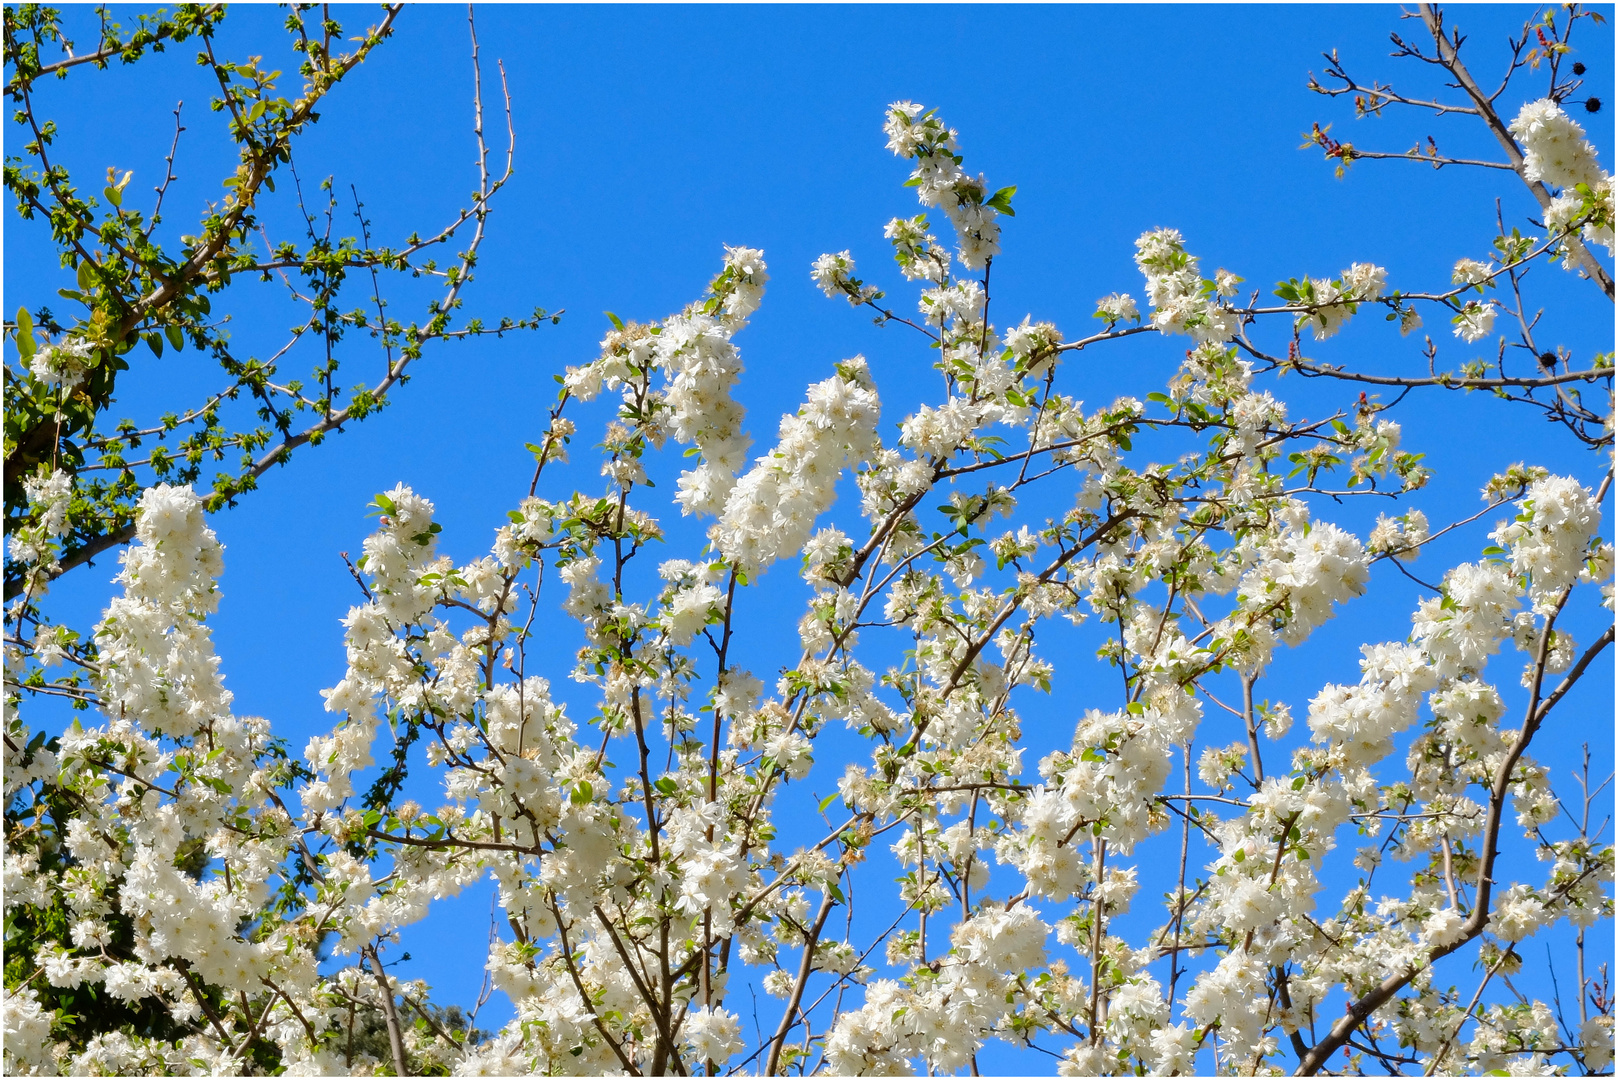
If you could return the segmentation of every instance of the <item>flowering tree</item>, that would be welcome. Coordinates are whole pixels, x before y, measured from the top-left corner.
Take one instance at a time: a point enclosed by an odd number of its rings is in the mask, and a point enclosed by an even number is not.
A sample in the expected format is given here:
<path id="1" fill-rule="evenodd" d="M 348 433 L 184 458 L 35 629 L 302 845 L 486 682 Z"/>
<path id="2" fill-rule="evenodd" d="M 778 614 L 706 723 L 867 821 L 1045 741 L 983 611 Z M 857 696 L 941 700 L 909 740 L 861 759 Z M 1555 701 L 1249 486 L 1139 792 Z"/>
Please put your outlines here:
<path id="1" fill-rule="evenodd" d="M 5 390 L 7 593 L 42 593 L 51 579 L 133 538 L 135 504 L 153 483 L 197 483 L 206 463 L 239 459 L 216 475 L 204 499 L 211 510 L 232 503 L 273 466 L 382 410 L 427 345 L 533 327 L 557 317 L 538 309 L 524 319 L 454 321 L 483 242 L 492 200 L 513 175 L 514 138 L 500 164 L 485 142 L 477 38 L 472 39 L 478 184 L 470 203 L 439 228 L 411 233 L 397 248 L 375 244 L 357 189 L 345 200 L 328 176 L 306 200 L 293 153 L 334 90 L 390 36 L 403 5 L 387 6 L 381 20 L 346 45 L 342 23 L 294 10 L 286 27 L 303 86 L 295 99 L 278 94 L 283 72 L 267 69 L 260 55 L 234 60 L 216 45 L 225 5 L 214 3 L 144 16 L 127 32 L 100 10 L 99 49 L 75 53 L 59 11 L 35 4 L 5 9 L 4 41 L 9 73 L 4 90 L 25 143 L 5 161 L 5 185 L 23 221 L 47 224 L 62 267 L 74 273 L 74 287 L 60 292 L 73 315 L 22 306 L 8 325 L 21 367 L 8 371 Z M 181 151 L 183 102 L 174 108 L 174 130 L 149 214 L 136 208 L 132 171 L 109 168 L 101 200 L 79 193 L 55 146 L 61 134 L 38 100 L 42 90 L 86 65 L 132 64 L 193 38 L 218 91 L 210 108 L 226 117 L 234 167 L 222 180 L 224 198 L 208 201 L 193 234 L 170 238 L 164 211 Z M 141 421 L 112 412 L 122 372 L 162 360 L 165 351 L 203 353 L 218 363 L 221 377 L 201 399 L 166 398 L 162 415 Z M 262 291 L 247 300 L 242 282 L 278 283 L 297 310 L 297 324 L 277 343 L 232 339 L 231 311 L 269 306 Z M 349 335 L 369 335 L 380 347 L 380 372 L 346 389 L 339 345 Z M 404 321 L 388 313 L 383 276 L 431 281 L 420 321 Z M 287 239 L 274 205 L 275 181 L 290 176 L 295 229 Z M 314 353 L 309 379 L 287 378 L 284 363 Z M 333 226 L 339 212 L 356 217 L 359 235 L 341 237 Z M 435 257 L 458 237 L 467 245 L 442 267 Z"/>
<path id="2" fill-rule="evenodd" d="M 1402 106 L 1468 113 L 1491 130 L 1544 209 L 1540 224 L 1501 224 L 1489 259 L 1459 258 L 1451 282 L 1406 288 L 1375 264 L 1281 283 L 1272 302 L 1223 268 L 1209 274 L 1173 228 L 1150 231 L 1135 244 L 1144 293 L 1099 300 L 1100 330 L 1075 336 L 1037 319 L 991 323 L 991 271 L 1016 192 L 966 172 L 957 132 L 919 103 L 890 105 L 883 128 L 925 211 L 886 225 L 900 274 L 920 294 L 913 315 L 860 276 L 848 251 L 820 257 L 810 272 L 828 296 L 900 325 L 939 375 L 930 399 L 887 411 L 862 357 L 833 364 L 755 457 L 734 392 L 742 333 L 769 280 L 762 251 L 732 246 L 706 292 L 668 319 L 613 323 L 596 360 L 569 368 L 534 446 L 535 472 L 485 556 L 461 563 L 442 553 L 432 501 L 403 484 L 375 498 L 380 524 L 356 562 L 345 677 L 325 694 L 334 725 L 294 756 L 263 720 L 234 715 L 208 631 L 223 552 L 191 487 L 161 483 L 142 492 L 117 596 L 88 639 L 48 626 L 28 595 L 8 609 L 6 1067 L 21 1072 L 893 1073 L 972 1070 L 991 1041 L 1048 1049 L 1067 1073 L 1605 1071 L 1612 1058 L 1611 999 L 1585 961 L 1583 929 L 1611 920 L 1612 851 L 1599 822 L 1599 777 L 1572 800 L 1533 756 L 1612 643 L 1613 547 L 1597 534 L 1611 483 L 1612 352 L 1579 357 L 1546 341 L 1527 296 L 1547 274 L 1587 277 L 1588 303 L 1611 304 L 1612 183 L 1565 106 L 1579 83 L 1562 61 L 1582 10 L 1547 13 L 1515 44 L 1507 82 L 1550 77 L 1506 120 L 1460 61 L 1461 39 L 1424 8 L 1429 44 L 1399 47 L 1443 71 L 1466 99 L 1425 101 L 1355 81 L 1334 56 L 1326 94 L 1357 93 L 1362 111 Z M 1474 390 L 1547 414 L 1561 440 L 1596 451 L 1574 475 L 1526 461 L 1495 476 L 1477 513 L 1435 523 L 1419 508 L 1433 476 L 1400 441 L 1399 409 Z M 516 1020 L 480 1041 L 387 971 L 387 946 L 442 898 L 492 876 L 508 931 L 488 955 L 490 982 L 515 1002 Z M 1434 574 L 1415 610 L 1363 646 L 1358 683 L 1318 686 L 1297 732 L 1289 705 L 1267 697 L 1276 662 L 1367 590 L 1375 568 L 1401 571 L 1448 533 L 1476 538 L 1477 558 Z M 1071 392 L 1076 361 L 1133 335 L 1159 335 L 1185 359 L 1168 385 L 1088 409 Z M 1453 367 L 1435 338 L 1391 375 L 1326 365 L 1305 350 L 1371 314 L 1496 354 Z M 746 594 L 793 565 L 813 594 L 772 683 L 739 666 Z M 1053 647 L 1095 633 L 1106 671 L 1044 756 L 1018 709 L 1051 683 Z M 1560 924 L 1576 926 L 1577 1012 L 1499 989 L 1534 959 L 1523 942 Z M 600 484 L 568 494 L 550 481 L 583 422 L 606 412 Z M 27 561 L 50 561 L 64 500 L 43 470 L 28 485 Z M 1280 396 L 1282 375 L 1345 382 L 1358 401 L 1320 417 L 1295 416 Z M 54 739 L 18 714 L 29 693 L 74 695 L 93 712 Z M 537 629 L 559 602 L 587 640 L 572 666 L 557 663 Z M 706 544 L 645 567 L 664 535 L 660 513 L 707 522 Z M 88 986 L 136 1017 L 98 1031 L 62 1003 Z M 822 832 L 777 811 L 813 776 L 827 789 Z M 1328 516 L 1360 498 L 1389 504 L 1363 542 Z M 688 458 L 669 507 L 647 474 L 672 441 Z M 1165 906 L 1143 917 L 1136 895 L 1153 864 L 1176 868 Z M 1317 134 L 1338 161 L 1399 155 L 1456 166 L 1437 151 L 1378 156 Z M 754 987 L 777 999 L 769 1027 L 741 1021 Z M 551 681 L 567 675 L 593 689 L 589 710 L 565 703 Z M 357 1016 L 386 1031 L 385 1055 L 354 1041 Z M 896 891 L 874 870 L 886 848 L 903 868 Z M 27 929 L 30 952 L 14 958 L 12 922 Z M 432 773 L 432 805 L 405 794 Z"/>

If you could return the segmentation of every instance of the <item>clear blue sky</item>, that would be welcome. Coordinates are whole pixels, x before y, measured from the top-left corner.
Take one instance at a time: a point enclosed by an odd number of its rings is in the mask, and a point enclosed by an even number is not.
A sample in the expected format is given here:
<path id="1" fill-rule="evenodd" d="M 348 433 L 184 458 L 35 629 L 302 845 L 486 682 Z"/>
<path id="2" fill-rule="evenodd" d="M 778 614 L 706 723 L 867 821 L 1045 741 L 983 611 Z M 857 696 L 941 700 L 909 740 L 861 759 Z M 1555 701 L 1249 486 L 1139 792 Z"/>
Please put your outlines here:
<path id="1" fill-rule="evenodd" d="M 727 242 L 764 248 L 773 277 L 762 309 L 738 341 L 748 366 L 739 391 L 757 446 L 838 358 L 867 355 L 893 422 L 931 390 L 924 350 L 818 293 L 806 273 L 815 255 L 848 248 L 901 309 L 914 301 L 888 258 L 882 223 L 919 209 L 879 131 L 884 105 L 905 98 L 936 106 L 960 133 L 968 169 L 1019 189 L 993 275 L 996 322 L 1049 317 L 1071 336 L 1088 331 L 1097 296 L 1142 288 L 1131 260 L 1133 238 L 1156 225 L 1178 227 L 1208 271 L 1224 265 L 1266 290 L 1281 277 L 1334 274 L 1353 261 L 1379 262 L 1401 288 L 1443 285 L 1458 256 L 1486 257 L 1499 196 L 1508 225 L 1534 210 L 1530 195 L 1510 174 L 1363 162 L 1338 181 L 1317 150 L 1297 148 L 1315 121 L 1366 148 L 1400 150 L 1431 133 L 1453 155 L 1496 157 L 1493 141 L 1468 119 L 1400 115 L 1354 122 L 1351 104 L 1309 94 L 1305 81 L 1334 47 L 1358 75 L 1437 90 L 1428 73 L 1387 58 L 1389 30 L 1422 36 L 1394 7 L 533 7 L 494 5 L 477 11 L 488 92 L 501 58 L 509 77 L 517 137 L 517 177 L 498 200 L 465 312 L 486 317 L 566 307 L 562 323 L 512 338 L 431 348 L 389 410 L 266 475 L 259 490 L 213 522 L 226 546 L 225 600 L 213 627 L 238 712 L 267 715 L 296 748 L 331 723 L 317 694 L 343 674 L 340 617 L 357 596 L 337 552 L 360 549 L 370 497 L 402 480 L 437 502 L 443 549 L 464 561 L 485 552 L 493 530 L 526 490 L 534 439 L 563 366 L 592 359 L 609 310 L 638 319 L 663 317 L 700 293 Z M 366 200 L 375 235 L 391 242 L 447 221 L 473 183 L 465 8 L 407 8 L 393 37 L 333 95 L 294 155 L 306 189 L 330 173 Z M 186 101 L 169 235 L 192 228 L 201 198 L 216 197 L 228 150 L 190 44 L 135 65 L 40 85 L 37 102 L 62 128 L 61 155 L 91 190 L 108 165 L 136 171 L 131 190 L 150 191 L 169 143 L 175 101 Z M 1592 479 L 1600 466 L 1543 422 L 1484 398 L 1431 393 L 1400 408 L 1407 448 L 1426 453 L 1437 479 L 1416 501 L 1436 522 L 1476 510 L 1476 489 L 1498 468 L 1526 457 Z M 1403 638 L 1417 590 L 1384 565 L 1369 597 L 1276 667 L 1276 682 L 1298 716 L 1322 681 L 1354 681 L 1360 641 Z M 429 978 L 445 1001 L 470 1001 L 480 978 L 489 893 L 479 889 L 407 934 L 405 975 Z M 1068 388 L 1091 404 L 1160 389 L 1184 351 L 1181 342 L 1141 338 L 1066 363 Z M 1547 336 L 1585 356 L 1612 347 L 1612 310 L 1589 283 L 1539 269 Z M 1115 707 L 1083 643 L 1058 646 L 1059 694 L 1025 706 L 1040 746 L 1065 742 L 1078 707 Z M 66 283 L 40 228 L 7 215 L 5 304 L 38 307 Z M 1536 752 L 1564 772 L 1580 740 L 1592 739 L 1602 776 L 1612 765 L 1610 662 Z M 746 661 L 767 680 L 789 657 L 800 592 L 783 566 L 742 607 L 761 629 Z M 218 377 L 193 353 L 140 364 L 122 386 L 121 406 L 148 420 L 182 387 L 200 398 Z M 231 293 L 235 343 L 250 356 L 273 353 L 295 317 L 279 285 L 240 284 Z M 1311 355 L 1390 372 L 1419 365 L 1416 340 L 1361 322 Z M 1481 81 L 1497 80 L 1506 39 L 1530 8 L 1452 8 Z M 221 50 L 293 70 L 278 9 L 239 7 L 227 19 Z M 116 561 L 107 557 L 58 584 L 49 603 L 60 620 L 86 626 L 105 604 Z M 1611 99 L 1613 35 L 1586 27 L 1578 48 L 1594 92 Z M 1280 386 L 1295 416 L 1322 415 L 1353 401 L 1344 386 Z M 1490 520 L 1417 564 L 1429 577 L 1478 553 Z M 585 413 L 571 481 L 592 491 L 599 414 Z M 576 641 L 562 630 L 549 675 L 586 716 L 589 704 L 566 679 Z M 353 340 L 343 382 L 374 379 L 381 362 Z M 698 532 L 667 511 L 669 558 L 691 555 Z M 1586 120 L 1605 166 L 1613 162 L 1611 106 Z M 800 799 L 829 792 L 842 764 L 823 758 Z M 1379 507 L 1349 505 L 1338 518 L 1363 536 Z M 287 182 L 265 216 L 292 239 Z M 1500 103 L 1509 116 L 1546 81 L 1529 76 Z M 1473 355 L 1436 325 L 1446 367 Z M 409 318 L 426 294 L 403 288 L 392 312 Z M 488 128 L 499 147 L 498 95 L 488 93 Z M 295 352 L 282 371 L 297 377 L 315 362 Z M 344 8 L 340 16 L 356 30 L 373 9 Z M 1144 887 L 1135 906 L 1157 918 L 1156 894 Z"/>

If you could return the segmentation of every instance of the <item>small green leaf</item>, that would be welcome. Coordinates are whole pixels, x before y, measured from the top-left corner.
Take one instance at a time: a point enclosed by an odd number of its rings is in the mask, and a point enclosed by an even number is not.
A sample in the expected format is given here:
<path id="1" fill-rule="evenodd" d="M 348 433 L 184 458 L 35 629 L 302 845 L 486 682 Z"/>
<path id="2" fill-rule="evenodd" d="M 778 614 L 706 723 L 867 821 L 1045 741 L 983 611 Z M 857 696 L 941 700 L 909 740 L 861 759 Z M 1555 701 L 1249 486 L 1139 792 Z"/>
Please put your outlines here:
<path id="1" fill-rule="evenodd" d="M 78 264 L 76 278 L 81 291 L 88 292 L 94 287 L 95 281 L 93 274 L 94 265 L 88 260 L 83 260 Z"/>
<path id="2" fill-rule="evenodd" d="M 838 799 L 839 793 L 834 793 L 826 797 L 819 803 L 819 812 L 824 813 L 831 804 Z"/>
<path id="3" fill-rule="evenodd" d="M 165 329 L 165 334 L 170 344 L 177 352 L 183 348 L 184 340 L 183 332 L 179 326 L 174 324 L 169 324 Z"/>
<path id="4" fill-rule="evenodd" d="M 621 331 L 625 329 L 624 323 L 617 315 L 610 311 L 604 312 L 615 328 Z"/>
<path id="5" fill-rule="evenodd" d="M 37 350 L 37 346 L 33 334 L 33 325 L 31 317 L 25 307 L 20 307 L 16 317 L 16 341 L 20 355 L 25 363 L 31 359 Z"/>
<path id="6" fill-rule="evenodd" d="M 1016 216 L 1011 206 L 1011 200 L 1018 188 L 1014 185 L 999 189 L 985 204 L 1008 216 Z"/>

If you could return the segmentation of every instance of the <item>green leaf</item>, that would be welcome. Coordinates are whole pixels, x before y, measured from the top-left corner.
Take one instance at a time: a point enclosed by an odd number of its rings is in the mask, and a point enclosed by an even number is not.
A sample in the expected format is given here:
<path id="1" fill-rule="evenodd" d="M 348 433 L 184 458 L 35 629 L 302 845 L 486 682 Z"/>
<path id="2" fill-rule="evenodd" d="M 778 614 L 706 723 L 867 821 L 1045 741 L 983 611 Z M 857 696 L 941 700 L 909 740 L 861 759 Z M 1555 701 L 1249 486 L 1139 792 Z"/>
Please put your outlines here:
<path id="1" fill-rule="evenodd" d="M 165 329 L 165 334 L 170 344 L 176 351 L 180 351 L 183 347 L 184 341 L 184 336 L 180 326 L 173 324 L 169 324 Z"/>
<path id="2" fill-rule="evenodd" d="M 824 813 L 831 804 L 839 798 L 839 793 L 834 793 L 826 797 L 819 803 L 819 812 Z"/>
<path id="3" fill-rule="evenodd" d="M 617 315 L 610 311 L 603 312 L 615 327 L 621 331 L 625 329 L 624 323 Z"/>
<path id="4" fill-rule="evenodd" d="M 998 190 L 985 204 L 1008 216 L 1016 216 L 1011 206 L 1011 200 L 1017 192 L 1017 187 L 1013 185 Z"/>
<path id="5" fill-rule="evenodd" d="M 656 781 L 655 786 L 658 790 L 671 795 L 675 793 L 677 789 L 675 781 L 667 777 L 663 777 Z"/>
<path id="6" fill-rule="evenodd" d="M 94 287 L 95 281 L 93 274 L 93 264 L 88 260 L 83 260 L 78 264 L 76 276 L 80 291 L 88 292 Z"/>
<path id="7" fill-rule="evenodd" d="M 31 360 L 37 349 L 33 333 L 33 325 L 31 317 L 25 307 L 19 307 L 16 318 L 16 343 L 22 359 L 25 363 Z"/>

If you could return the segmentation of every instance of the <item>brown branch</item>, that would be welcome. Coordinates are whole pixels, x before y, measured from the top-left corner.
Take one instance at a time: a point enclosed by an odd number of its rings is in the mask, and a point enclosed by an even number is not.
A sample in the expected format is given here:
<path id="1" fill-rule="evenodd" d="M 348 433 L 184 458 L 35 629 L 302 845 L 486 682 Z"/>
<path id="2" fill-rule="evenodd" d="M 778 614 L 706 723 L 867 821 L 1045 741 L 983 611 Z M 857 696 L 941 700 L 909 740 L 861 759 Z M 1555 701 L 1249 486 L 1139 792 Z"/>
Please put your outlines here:
<path id="1" fill-rule="evenodd" d="M 15 97 L 17 93 L 42 77 L 60 73 L 87 63 L 101 63 L 124 52 L 133 43 L 121 42 L 116 46 L 104 46 L 96 52 L 68 58 L 42 66 L 24 81 L 20 76 L 7 83 L 4 89 L 4 95 Z M 152 33 L 152 42 L 159 42 L 172 37 L 176 28 L 173 24 L 164 22 Z M 200 20 L 205 21 L 223 11 L 225 4 L 210 4 L 199 13 Z"/>
<path id="2" fill-rule="evenodd" d="M 374 974 L 381 992 L 383 1009 L 388 1031 L 390 1045 L 397 1076 L 409 1076 L 408 1065 L 402 1039 L 402 1031 L 391 986 L 385 973 L 376 949 L 373 944 L 365 949 L 365 954 L 371 962 Z"/>
<path id="3" fill-rule="evenodd" d="M 798 976 L 778 1029 L 772 1041 L 764 1075 L 775 1076 L 779 1064 L 779 1060 L 786 1037 L 794 1023 L 793 1017 L 801 1003 L 808 979 L 813 969 L 813 955 L 820 935 L 833 905 L 833 898 L 829 890 L 823 893 L 823 899 L 812 930 L 806 937 L 803 955 Z"/>
<path id="4" fill-rule="evenodd" d="M 1524 173 L 1524 157 L 1507 126 L 1493 108 L 1492 101 L 1477 84 L 1458 54 L 1458 44 L 1445 33 L 1441 11 L 1433 3 L 1420 4 L 1421 18 L 1434 39 L 1438 52 L 1439 63 L 1454 76 L 1457 84 L 1472 100 L 1478 114 L 1502 147 L 1513 169 L 1520 175 L 1542 209 L 1548 208 L 1553 200 L 1549 191 L 1541 181 L 1528 181 Z M 1570 234 L 1565 241 L 1579 263 L 1611 301 L 1614 297 L 1614 280 L 1578 237 Z"/>

